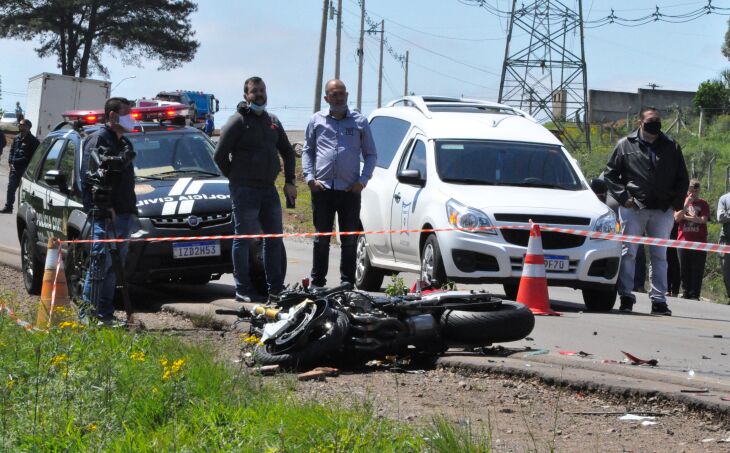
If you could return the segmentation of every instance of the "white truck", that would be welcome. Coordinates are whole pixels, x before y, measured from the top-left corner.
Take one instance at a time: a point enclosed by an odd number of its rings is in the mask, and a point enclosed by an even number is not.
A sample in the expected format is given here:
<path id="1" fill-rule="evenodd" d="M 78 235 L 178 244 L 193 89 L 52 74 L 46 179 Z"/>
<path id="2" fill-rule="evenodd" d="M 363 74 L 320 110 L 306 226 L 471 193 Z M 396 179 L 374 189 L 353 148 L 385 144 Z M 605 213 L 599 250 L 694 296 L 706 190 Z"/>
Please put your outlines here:
<path id="1" fill-rule="evenodd" d="M 42 140 L 59 122 L 63 121 L 62 113 L 69 110 L 79 110 L 86 109 L 90 110 L 103 109 L 105 101 L 109 98 L 111 90 L 111 82 L 107 81 L 45 73 L 29 78 L 25 116 L 33 123 L 32 133 Z"/>

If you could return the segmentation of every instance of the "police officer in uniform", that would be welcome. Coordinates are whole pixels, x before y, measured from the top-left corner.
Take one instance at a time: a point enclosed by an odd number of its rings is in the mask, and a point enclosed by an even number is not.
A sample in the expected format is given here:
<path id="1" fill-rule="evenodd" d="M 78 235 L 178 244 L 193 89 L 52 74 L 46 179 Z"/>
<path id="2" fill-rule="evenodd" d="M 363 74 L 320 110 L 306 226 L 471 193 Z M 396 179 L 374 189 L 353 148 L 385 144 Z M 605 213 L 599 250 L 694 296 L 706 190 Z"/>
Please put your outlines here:
<path id="1" fill-rule="evenodd" d="M 30 131 L 32 125 L 30 121 L 26 119 L 22 119 L 18 124 L 19 133 L 12 142 L 8 160 L 10 170 L 8 180 L 6 203 L 4 208 L 0 212 L 4 214 L 13 212 L 13 207 L 15 199 L 15 194 L 20 182 L 22 176 L 26 168 L 39 144 L 38 140 Z"/>

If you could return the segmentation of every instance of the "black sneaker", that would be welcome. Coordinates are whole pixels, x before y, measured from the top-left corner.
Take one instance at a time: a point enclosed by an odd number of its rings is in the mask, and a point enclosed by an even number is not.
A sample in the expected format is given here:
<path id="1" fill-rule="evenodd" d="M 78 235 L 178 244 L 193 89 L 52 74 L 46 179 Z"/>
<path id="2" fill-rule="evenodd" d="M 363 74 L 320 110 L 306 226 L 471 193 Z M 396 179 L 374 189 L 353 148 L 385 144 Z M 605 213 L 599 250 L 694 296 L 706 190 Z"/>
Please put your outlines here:
<path id="1" fill-rule="evenodd" d="M 626 312 L 632 312 L 633 310 L 633 305 L 635 304 L 635 300 L 629 297 L 620 297 L 620 304 L 619 311 Z"/>
<path id="2" fill-rule="evenodd" d="M 0 209 L 0 214 L 8 214 L 13 212 L 13 208 L 11 207 L 5 206 L 1 211 Z"/>
<path id="3" fill-rule="evenodd" d="M 653 301 L 652 305 L 651 314 L 655 315 L 672 316 L 672 312 L 671 311 L 666 303 L 654 303 Z"/>

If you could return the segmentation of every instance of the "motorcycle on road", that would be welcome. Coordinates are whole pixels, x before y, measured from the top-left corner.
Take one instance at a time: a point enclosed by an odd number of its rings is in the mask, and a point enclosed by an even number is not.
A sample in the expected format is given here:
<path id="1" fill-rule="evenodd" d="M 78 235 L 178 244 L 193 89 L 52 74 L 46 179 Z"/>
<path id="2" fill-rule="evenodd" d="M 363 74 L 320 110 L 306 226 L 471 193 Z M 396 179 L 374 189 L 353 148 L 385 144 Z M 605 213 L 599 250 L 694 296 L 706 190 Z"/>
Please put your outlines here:
<path id="1" fill-rule="evenodd" d="M 388 355 L 434 357 L 451 348 L 465 347 L 472 348 L 519 340 L 529 335 L 534 326 L 534 316 L 526 306 L 515 302 L 504 301 L 486 292 L 464 291 L 437 291 L 426 294 L 410 294 L 402 296 L 374 296 L 362 291 L 353 290 L 350 284 L 313 291 L 299 285 L 283 292 L 268 303 L 238 310 L 215 310 L 219 314 L 234 314 L 251 322 L 251 334 L 261 338 L 253 353 L 254 360 L 261 365 L 278 365 L 283 368 L 301 368 L 344 360 L 367 360 Z"/>

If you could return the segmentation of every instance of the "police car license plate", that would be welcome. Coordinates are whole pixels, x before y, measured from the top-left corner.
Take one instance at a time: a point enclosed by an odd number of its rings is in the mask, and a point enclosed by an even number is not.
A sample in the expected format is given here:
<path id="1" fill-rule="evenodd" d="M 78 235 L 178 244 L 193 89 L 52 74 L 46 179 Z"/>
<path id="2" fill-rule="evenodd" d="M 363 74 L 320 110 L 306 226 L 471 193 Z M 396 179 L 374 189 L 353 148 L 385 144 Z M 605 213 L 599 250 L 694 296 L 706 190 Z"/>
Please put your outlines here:
<path id="1" fill-rule="evenodd" d="M 175 242 L 172 244 L 173 248 L 173 257 L 177 259 L 211 256 L 220 256 L 220 242 L 216 240 L 214 241 L 202 241 L 180 242 Z"/>
<path id="2" fill-rule="evenodd" d="M 569 272 L 569 256 L 551 255 L 545 255 L 545 268 L 547 272 Z"/>

